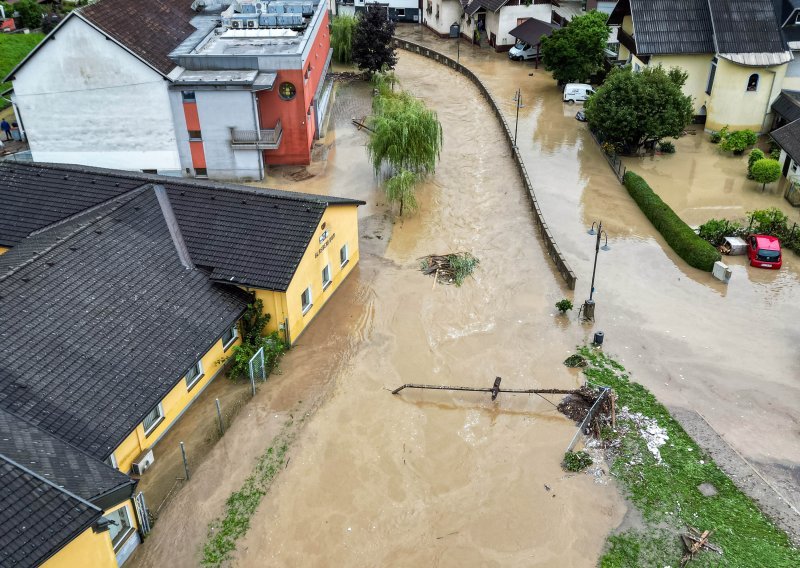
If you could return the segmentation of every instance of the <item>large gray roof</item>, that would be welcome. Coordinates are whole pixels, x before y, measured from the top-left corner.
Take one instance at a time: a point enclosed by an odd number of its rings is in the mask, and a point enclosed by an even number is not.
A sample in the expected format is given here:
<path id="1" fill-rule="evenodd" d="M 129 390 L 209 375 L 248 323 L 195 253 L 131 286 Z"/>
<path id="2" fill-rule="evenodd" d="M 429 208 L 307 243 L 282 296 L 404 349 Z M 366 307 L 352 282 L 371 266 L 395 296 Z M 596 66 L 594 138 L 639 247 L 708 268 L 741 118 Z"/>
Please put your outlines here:
<path id="1" fill-rule="evenodd" d="M 800 120 L 796 120 L 770 133 L 770 135 L 775 141 L 796 163 L 800 163 Z"/>
<path id="2" fill-rule="evenodd" d="M 38 566 L 88 528 L 102 516 L 102 511 L 84 500 L 57 487 L 27 468 L 0 453 L 0 567 L 26 568 Z"/>
<path id="3" fill-rule="evenodd" d="M 711 14 L 717 52 L 724 54 L 749 53 L 780 53 L 786 51 L 787 47 L 781 33 L 772 1 L 768 0 L 708 0 Z"/>
<path id="4" fill-rule="evenodd" d="M 777 99 L 772 103 L 771 108 L 782 118 L 787 122 L 791 122 L 800 119 L 800 91 L 782 90 Z"/>
<path id="5" fill-rule="evenodd" d="M 78 227 L 76 232 L 37 254 L 36 258 L 0 278 L 0 407 L 26 420 L 99 459 L 105 459 L 175 385 L 190 366 L 237 320 L 247 304 L 243 291 L 213 283 L 204 270 L 183 268 L 154 191 L 143 189 L 122 206 L 92 224 Z"/>
<path id="6" fill-rule="evenodd" d="M 26 236 L 70 216 L 81 217 L 87 208 L 107 206 L 122 195 L 149 183 L 159 183 L 166 187 L 194 263 L 209 269 L 212 279 L 285 292 L 326 208 L 337 205 L 362 205 L 363 201 L 327 196 L 248 187 L 236 185 L 79 166 L 47 164 L 0 163 L 0 228 L 0 246 L 15 246 Z"/>

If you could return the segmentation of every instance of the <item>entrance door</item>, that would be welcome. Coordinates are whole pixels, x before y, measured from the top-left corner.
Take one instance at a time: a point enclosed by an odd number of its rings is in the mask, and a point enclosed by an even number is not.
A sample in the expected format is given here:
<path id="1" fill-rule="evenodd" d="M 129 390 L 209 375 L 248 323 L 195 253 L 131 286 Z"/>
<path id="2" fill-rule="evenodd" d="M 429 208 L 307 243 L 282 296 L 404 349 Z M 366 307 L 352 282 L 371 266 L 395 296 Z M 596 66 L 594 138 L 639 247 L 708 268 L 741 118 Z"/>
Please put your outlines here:
<path id="1" fill-rule="evenodd" d="M 787 153 L 786 159 L 784 163 L 782 173 L 784 177 L 787 177 L 791 162 L 791 158 Z"/>

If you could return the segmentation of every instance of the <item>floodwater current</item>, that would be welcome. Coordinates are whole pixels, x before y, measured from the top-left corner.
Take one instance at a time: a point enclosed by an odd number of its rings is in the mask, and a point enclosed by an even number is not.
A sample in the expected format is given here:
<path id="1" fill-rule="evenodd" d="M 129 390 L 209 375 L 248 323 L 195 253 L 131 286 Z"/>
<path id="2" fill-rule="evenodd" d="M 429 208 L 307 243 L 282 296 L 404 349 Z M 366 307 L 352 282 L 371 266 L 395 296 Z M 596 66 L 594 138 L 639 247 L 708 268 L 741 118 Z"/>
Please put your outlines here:
<path id="1" fill-rule="evenodd" d="M 362 227 L 362 296 L 361 341 L 351 344 L 353 351 L 337 377 L 333 395 L 314 415 L 292 452 L 292 460 L 260 507 L 233 563 L 238 566 L 593 566 L 602 548 L 606 533 L 619 524 L 626 509 L 612 483 L 596 483 L 593 476 L 565 474 L 559 463 L 576 427 L 547 401 L 535 397 L 502 395 L 494 403 L 484 394 L 409 390 L 393 397 L 389 390 L 406 382 L 489 387 L 497 375 L 506 387 L 575 387 L 581 379 L 561 363 L 587 333 L 578 324 L 556 316 L 553 304 L 565 294 L 536 235 L 530 209 L 499 127 L 477 91 L 466 79 L 429 61 L 403 54 L 396 70 L 402 84 L 438 111 L 446 140 L 436 174 L 419 189 L 420 211 L 388 225 L 379 223 L 385 209 L 381 191 L 367 161 L 364 132 L 359 132 L 349 121 L 370 111 L 367 86 L 356 82 L 339 90 L 326 169 L 290 189 L 327 192 L 366 199 Z M 477 272 L 460 288 L 438 285 L 418 271 L 418 258 L 425 254 L 469 250 L 481 260 Z M 322 314 L 314 327 L 339 325 Z M 345 304 L 356 300 L 341 294 L 332 301 Z M 285 179 L 266 180 L 266 185 L 286 186 Z"/>

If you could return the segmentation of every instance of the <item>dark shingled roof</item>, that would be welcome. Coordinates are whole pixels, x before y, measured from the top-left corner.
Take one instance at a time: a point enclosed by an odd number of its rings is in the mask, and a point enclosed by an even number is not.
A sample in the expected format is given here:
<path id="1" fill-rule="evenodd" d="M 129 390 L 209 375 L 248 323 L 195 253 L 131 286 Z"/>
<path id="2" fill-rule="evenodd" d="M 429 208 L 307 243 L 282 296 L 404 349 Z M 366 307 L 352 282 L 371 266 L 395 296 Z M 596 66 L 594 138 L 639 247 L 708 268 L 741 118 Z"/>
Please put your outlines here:
<path id="1" fill-rule="evenodd" d="M 98 221 L 57 244 L 31 262 L 0 278 L 0 366 L 0 406 L 103 461 L 172 388 L 192 364 L 239 318 L 246 305 L 246 294 L 237 288 L 212 283 L 204 271 L 185 269 L 181 263 L 154 192 L 149 189 Z"/>
<path id="2" fill-rule="evenodd" d="M 49 481 L 90 502 L 103 495 L 125 486 L 133 487 L 134 481 L 126 475 L 37 427 L 0 408 L 0 453 L 17 463 L 35 472 Z"/>
<path id="3" fill-rule="evenodd" d="M 722 54 L 747 53 L 781 53 L 787 49 L 778 24 L 772 0 L 708 0 L 710 8 L 717 51 Z"/>
<path id="4" fill-rule="evenodd" d="M 469 0 L 465 6 L 463 2 L 465 12 L 469 15 L 473 15 L 482 8 L 496 13 L 501 8 L 507 4 L 508 0 Z"/>
<path id="5" fill-rule="evenodd" d="M 535 46 L 540 43 L 542 37 L 550 35 L 554 29 L 559 28 L 556 25 L 544 22 L 535 18 L 529 18 L 521 24 L 510 31 L 509 35 L 525 42 L 530 45 Z"/>
<path id="6" fill-rule="evenodd" d="M 0 453 L 0 566 L 22 568 L 38 566 L 88 528 L 102 516 L 102 511 L 74 495 L 55 486 L 40 476 Z"/>
<path id="7" fill-rule="evenodd" d="M 796 120 L 770 133 L 770 135 L 775 141 L 796 163 L 800 163 L 800 120 Z"/>
<path id="8" fill-rule="evenodd" d="M 781 116 L 786 122 L 792 122 L 800 118 L 800 91 L 782 90 L 780 95 L 771 106 L 772 110 Z"/>
<path id="9" fill-rule="evenodd" d="M 165 75 L 176 66 L 167 55 L 196 30 L 190 23 L 194 14 L 191 9 L 191 0 L 100 0 L 95 3 L 79 9 L 78 15 L 97 27 Z"/>
<path id="10" fill-rule="evenodd" d="M 193 261 L 198 265 L 210 268 L 212 279 L 285 292 L 327 206 L 336 205 L 362 205 L 363 201 L 343 198 L 256 188 L 178 178 L 67 165 L 0 163 L 0 202 L 6 205 L 0 212 L 0 245 L 4 234 L 9 245 L 17 244 L 25 235 L 49 225 L 66 215 L 76 215 L 83 208 L 95 205 L 112 206 L 119 192 L 128 191 L 151 182 L 162 184 L 168 189 L 171 202 Z M 38 243 L 34 243 L 27 248 L 37 249 Z M 12 256 L 7 262 L 20 262 Z M 0 259 L 0 274 L 5 263 Z"/>

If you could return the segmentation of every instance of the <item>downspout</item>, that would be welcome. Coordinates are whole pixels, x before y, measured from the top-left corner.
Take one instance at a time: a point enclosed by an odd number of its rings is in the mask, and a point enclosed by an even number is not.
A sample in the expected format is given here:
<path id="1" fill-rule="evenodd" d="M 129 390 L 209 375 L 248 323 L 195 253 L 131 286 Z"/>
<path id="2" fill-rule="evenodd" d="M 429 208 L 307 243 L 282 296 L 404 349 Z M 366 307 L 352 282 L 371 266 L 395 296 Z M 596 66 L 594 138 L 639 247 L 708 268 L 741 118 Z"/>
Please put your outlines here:
<path id="1" fill-rule="evenodd" d="M 775 81 L 776 76 L 776 72 L 766 68 L 766 71 L 772 74 L 772 79 L 768 97 L 767 101 L 765 106 L 764 117 L 762 121 L 761 133 L 767 132 L 769 128 L 766 124 L 770 111 L 771 102 L 773 98 L 773 92 Z"/>
<path id="2" fill-rule="evenodd" d="M 252 93 L 253 108 L 256 131 L 260 133 L 260 118 L 258 110 L 257 97 L 257 90 Z M 259 176 L 259 180 L 263 180 L 265 176 L 264 159 L 263 150 L 257 148 L 258 156 Z"/>

